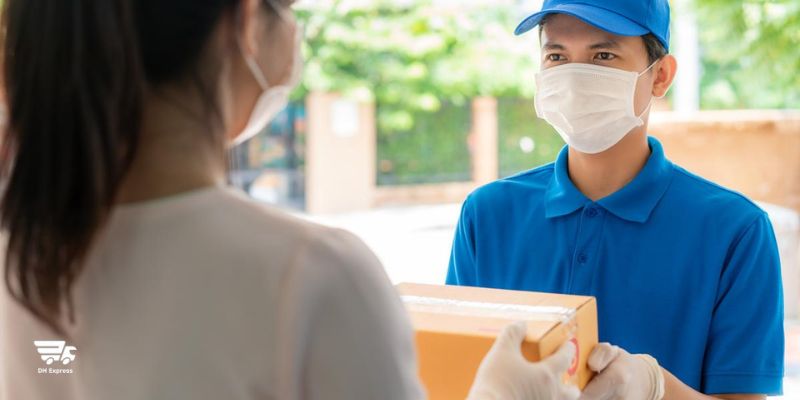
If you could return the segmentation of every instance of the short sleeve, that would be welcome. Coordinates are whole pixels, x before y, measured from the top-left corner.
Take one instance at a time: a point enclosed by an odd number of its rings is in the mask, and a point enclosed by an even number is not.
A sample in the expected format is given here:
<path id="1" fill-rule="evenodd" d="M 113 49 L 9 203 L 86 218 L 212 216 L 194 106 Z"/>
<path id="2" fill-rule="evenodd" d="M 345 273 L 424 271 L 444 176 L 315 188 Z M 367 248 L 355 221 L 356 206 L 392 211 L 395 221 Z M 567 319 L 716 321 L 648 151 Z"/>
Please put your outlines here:
<path id="1" fill-rule="evenodd" d="M 457 225 L 453 242 L 446 281 L 447 285 L 473 286 L 477 285 L 476 268 L 476 259 L 474 226 L 474 222 L 471 202 L 468 196 L 462 207 L 461 214 Z"/>
<path id="2" fill-rule="evenodd" d="M 739 237 L 730 250 L 720 278 L 715 309 L 712 318 L 704 363 L 702 392 L 709 394 L 734 393 L 775 395 L 782 393 L 784 347 L 783 312 L 783 300 L 780 261 L 774 232 L 766 214 L 761 214 Z"/>
<path id="3" fill-rule="evenodd" d="M 297 385 L 299 398 L 341 400 L 364 399 L 420 399 L 424 397 L 417 375 L 416 358 L 410 322 L 400 299 L 374 254 L 355 236 L 339 230 L 326 230 L 325 234 L 316 239 L 309 247 L 300 266 L 302 281 L 295 285 L 303 293 L 295 293 L 295 298 L 304 305 L 290 308 L 303 315 L 293 315 L 295 330 L 290 339 L 296 344 Z"/>

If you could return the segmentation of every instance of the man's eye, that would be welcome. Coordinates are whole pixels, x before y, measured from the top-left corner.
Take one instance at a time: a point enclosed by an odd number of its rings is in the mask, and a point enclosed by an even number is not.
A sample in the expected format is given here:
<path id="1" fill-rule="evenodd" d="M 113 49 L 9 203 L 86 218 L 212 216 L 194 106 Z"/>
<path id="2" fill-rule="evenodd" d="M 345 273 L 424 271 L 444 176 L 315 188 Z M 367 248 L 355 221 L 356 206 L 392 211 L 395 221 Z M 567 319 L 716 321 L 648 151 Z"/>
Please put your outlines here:
<path id="1" fill-rule="evenodd" d="M 559 54 L 551 54 L 547 55 L 547 60 L 553 62 L 562 61 L 563 59 L 561 55 Z"/>
<path id="2" fill-rule="evenodd" d="M 612 60 L 617 57 L 614 54 L 606 52 L 600 52 L 602 53 L 598 53 L 596 56 L 597 59 L 605 61 Z"/>

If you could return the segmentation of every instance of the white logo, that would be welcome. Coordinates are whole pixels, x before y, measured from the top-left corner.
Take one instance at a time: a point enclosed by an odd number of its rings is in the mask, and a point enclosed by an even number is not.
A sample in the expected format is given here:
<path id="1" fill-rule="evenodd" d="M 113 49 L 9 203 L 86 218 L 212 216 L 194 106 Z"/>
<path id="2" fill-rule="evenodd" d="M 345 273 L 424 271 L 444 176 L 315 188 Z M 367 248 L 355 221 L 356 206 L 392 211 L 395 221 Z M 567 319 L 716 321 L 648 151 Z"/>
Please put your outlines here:
<path id="1" fill-rule="evenodd" d="M 65 366 L 75 361 L 77 348 L 74 346 L 68 346 L 65 341 L 53 340 L 55 341 L 35 341 L 33 342 L 37 349 L 42 361 L 49 365 L 59 362 Z M 56 374 L 65 373 L 72 373 L 72 369 L 39 368 L 38 373 L 45 373 Z"/>

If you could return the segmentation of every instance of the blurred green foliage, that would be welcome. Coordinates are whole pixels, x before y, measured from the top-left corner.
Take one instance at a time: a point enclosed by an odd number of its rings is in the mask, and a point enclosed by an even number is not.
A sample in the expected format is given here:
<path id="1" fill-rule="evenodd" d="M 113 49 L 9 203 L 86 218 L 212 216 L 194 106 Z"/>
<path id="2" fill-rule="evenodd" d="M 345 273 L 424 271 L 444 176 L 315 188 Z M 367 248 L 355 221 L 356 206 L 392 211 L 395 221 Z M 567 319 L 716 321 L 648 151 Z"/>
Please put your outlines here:
<path id="1" fill-rule="evenodd" d="M 470 104 L 456 105 L 445 101 L 437 112 L 416 111 L 412 113 L 413 125 L 411 129 L 385 130 L 378 136 L 377 157 L 378 162 L 377 179 L 379 185 L 388 185 L 466 181 L 470 180 L 470 157 L 467 138 L 470 127 Z"/>
<path id="2" fill-rule="evenodd" d="M 425 183 L 469 179 L 470 159 L 466 140 L 469 132 L 471 98 L 482 95 L 518 97 L 533 97 L 536 42 L 513 37 L 513 28 L 521 16 L 514 0 L 483 2 L 416 0 L 387 0 L 355 1 L 310 2 L 308 8 L 298 9 L 298 18 L 305 24 L 307 61 L 302 91 L 315 90 L 338 92 L 355 99 L 373 101 L 377 104 L 378 146 L 377 170 L 379 184 Z"/>
<path id="3" fill-rule="evenodd" d="M 532 100 L 516 98 L 499 98 L 498 103 L 498 120 L 499 136 L 498 140 L 499 160 L 499 176 L 504 177 L 548 163 L 553 161 L 560 150 L 564 146 L 564 142 L 554 129 L 545 121 L 537 118 Z"/>
<path id="4" fill-rule="evenodd" d="M 459 105 L 478 95 L 492 95 L 533 96 L 534 42 L 514 38 L 512 30 L 519 17 L 515 12 L 514 1 L 501 0 L 474 5 L 464 3 L 427 0 L 383 0 L 351 1 L 331 1 L 329 8 L 309 2 L 309 9 L 298 9 L 298 17 L 306 26 L 307 60 L 304 79 L 305 89 L 339 92 L 358 99 L 373 100 L 380 106 L 379 127 L 393 132 L 412 128 L 412 112 L 437 112 L 444 101 Z"/>
<path id="5" fill-rule="evenodd" d="M 800 0 L 694 0 L 701 43 L 703 74 L 701 84 L 701 107 L 708 109 L 769 108 L 800 108 L 800 27 Z"/>
<path id="6" fill-rule="evenodd" d="M 299 4 L 298 17 L 306 27 L 306 67 L 303 85 L 296 95 L 300 97 L 310 90 L 338 92 L 355 99 L 373 101 L 377 104 L 378 144 L 378 181 L 383 184 L 433 182 L 466 178 L 469 172 L 469 154 L 466 143 L 469 121 L 469 101 L 472 97 L 486 95 L 499 97 L 500 174 L 505 175 L 552 161 L 563 143 L 548 125 L 535 117 L 532 101 L 512 99 L 532 99 L 534 91 L 533 75 L 537 69 L 538 42 L 533 34 L 516 39 L 511 31 L 523 16 L 518 0 L 318 0 Z M 707 109 L 730 108 L 800 108 L 800 20 L 800 0 L 687 0 L 696 12 L 702 56 L 701 107 Z"/>

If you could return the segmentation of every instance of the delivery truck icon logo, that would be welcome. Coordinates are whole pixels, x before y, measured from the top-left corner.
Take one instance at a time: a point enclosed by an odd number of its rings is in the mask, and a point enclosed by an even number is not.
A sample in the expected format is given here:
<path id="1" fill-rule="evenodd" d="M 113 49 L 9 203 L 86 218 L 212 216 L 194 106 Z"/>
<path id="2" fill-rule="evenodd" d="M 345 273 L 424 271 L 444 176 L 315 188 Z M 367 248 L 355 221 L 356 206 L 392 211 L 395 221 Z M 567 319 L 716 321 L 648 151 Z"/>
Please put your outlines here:
<path id="1" fill-rule="evenodd" d="M 75 360 L 77 348 L 74 346 L 68 346 L 65 341 L 33 341 L 41 358 L 47 365 L 51 365 L 55 362 L 61 362 L 64 366 Z"/>

